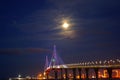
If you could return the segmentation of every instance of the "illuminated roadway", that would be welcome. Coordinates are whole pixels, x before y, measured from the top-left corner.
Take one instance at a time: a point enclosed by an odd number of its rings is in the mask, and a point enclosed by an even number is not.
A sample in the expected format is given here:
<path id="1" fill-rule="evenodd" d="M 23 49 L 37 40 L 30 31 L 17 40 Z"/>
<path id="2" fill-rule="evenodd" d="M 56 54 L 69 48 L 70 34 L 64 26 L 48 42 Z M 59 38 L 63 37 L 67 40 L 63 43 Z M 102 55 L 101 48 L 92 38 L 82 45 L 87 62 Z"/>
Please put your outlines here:
<path id="1" fill-rule="evenodd" d="M 120 69 L 120 64 L 112 65 L 87 65 L 73 64 L 65 64 L 61 65 L 57 65 L 53 66 L 47 68 L 46 71 L 53 68 L 57 69 L 62 68 L 116 68 Z"/>

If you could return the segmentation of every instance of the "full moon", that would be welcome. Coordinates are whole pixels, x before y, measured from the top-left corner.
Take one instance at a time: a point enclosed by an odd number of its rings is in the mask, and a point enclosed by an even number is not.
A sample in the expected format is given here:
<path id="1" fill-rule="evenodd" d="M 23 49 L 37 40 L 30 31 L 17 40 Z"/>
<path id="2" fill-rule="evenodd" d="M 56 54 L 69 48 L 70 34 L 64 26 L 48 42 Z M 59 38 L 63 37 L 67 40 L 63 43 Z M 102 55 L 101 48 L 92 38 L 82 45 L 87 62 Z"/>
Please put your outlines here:
<path id="1" fill-rule="evenodd" d="M 67 29 L 69 26 L 70 25 L 66 22 L 64 22 L 62 26 L 63 26 L 63 28 Z"/>

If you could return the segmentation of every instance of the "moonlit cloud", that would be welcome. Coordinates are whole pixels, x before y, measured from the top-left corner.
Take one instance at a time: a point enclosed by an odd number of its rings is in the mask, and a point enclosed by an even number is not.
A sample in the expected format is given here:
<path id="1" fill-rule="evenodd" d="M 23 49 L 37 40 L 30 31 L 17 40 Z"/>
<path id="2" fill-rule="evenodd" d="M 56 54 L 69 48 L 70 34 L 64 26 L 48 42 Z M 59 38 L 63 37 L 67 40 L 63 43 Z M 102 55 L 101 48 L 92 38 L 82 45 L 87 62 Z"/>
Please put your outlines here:
<path id="1" fill-rule="evenodd" d="M 62 29 L 62 23 L 64 20 L 68 20 L 69 24 L 70 22 L 70 27 L 73 26 L 73 22 L 72 21 L 73 19 L 68 15 L 63 14 L 58 10 L 54 9 L 56 10 L 48 9 L 50 10 L 40 11 L 39 10 L 34 13 L 30 15 L 25 17 L 22 21 L 18 22 L 18 23 L 16 27 L 23 32 L 24 32 L 24 35 L 20 37 L 19 35 L 20 39 L 22 39 L 23 38 L 29 40 L 27 39 L 31 40 L 30 39 L 34 40 L 32 39 L 37 40 L 59 40 L 64 39 L 64 36 L 58 34 L 60 34 L 64 32 Z M 70 35 L 70 30 L 69 33 Z M 67 33 L 68 35 L 68 32 Z"/>
<path id="2" fill-rule="evenodd" d="M 87 27 L 89 30 L 89 26 L 92 27 L 105 28 L 103 27 L 114 25 L 112 26 L 119 24 L 115 22 L 109 18 L 97 18 L 96 16 L 103 14 L 103 10 L 99 9 L 101 11 L 97 11 L 99 10 L 91 4 L 93 4 L 92 1 L 83 1 L 77 0 L 75 1 L 71 0 L 67 1 L 61 0 L 63 1 L 58 1 L 50 0 L 50 3 L 57 8 L 50 8 L 46 10 L 38 10 L 34 12 L 33 13 L 26 16 L 20 21 L 17 23 L 16 27 L 22 31 L 24 34 L 19 38 L 21 39 L 23 38 L 27 40 L 55 40 L 64 39 L 66 34 L 66 36 L 70 36 L 70 34 L 73 38 L 73 35 L 76 36 L 75 33 L 84 33 L 84 34 L 88 33 L 89 34 L 93 33 L 93 35 L 95 31 L 98 32 L 100 32 L 103 33 L 107 31 L 98 31 L 91 30 L 94 32 L 86 31 L 80 31 L 82 30 L 87 30 Z M 62 22 L 64 20 L 69 20 L 71 26 L 71 30 L 67 31 L 67 32 L 62 30 L 62 26 L 61 28 Z M 89 13 L 85 11 L 90 11 L 87 9 L 90 9 L 92 13 L 88 14 Z M 115 6 L 115 4 L 111 5 L 111 0 L 110 3 L 107 5 Z M 77 31 L 79 28 L 80 32 L 79 31 L 75 32 L 77 28 Z M 101 2 L 99 4 L 102 4 L 102 0 Z M 99 5 L 96 6 L 99 8 Z M 79 16 L 79 18 L 75 17 L 78 16 Z M 79 8 L 77 8 L 78 6 L 79 4 Z M 63 8 L 61 7 L 65 7 L 65 9 Z M 105 4 L 107 4 L 106 1 Z M 86 7 L 84 6 L 87 5 Z M 58 35 L 61 34 L 63 35 Z M 95 3 L 97 4 L 99 3 Z M 104 4 L 103 6 L 105 6 Z M 69 5 L 69 9 L 68 7 Z M 116 21 L 118 21 L 117 19 Z M 76 34 L 78 35 L 80 34 Z M 103 24 L 105 25 L 102 25 Z M 81 34 L 80 35 L 81 37 Z"/>

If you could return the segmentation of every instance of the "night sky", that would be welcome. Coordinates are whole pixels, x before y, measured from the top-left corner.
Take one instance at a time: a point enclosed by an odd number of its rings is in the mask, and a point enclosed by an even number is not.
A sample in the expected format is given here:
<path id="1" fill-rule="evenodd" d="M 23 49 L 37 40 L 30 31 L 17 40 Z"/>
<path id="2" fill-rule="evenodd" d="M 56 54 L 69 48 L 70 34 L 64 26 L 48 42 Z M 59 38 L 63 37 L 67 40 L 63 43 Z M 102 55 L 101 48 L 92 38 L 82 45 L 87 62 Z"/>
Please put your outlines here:
<path id="1" fill-rule="evenodd" d="M 25 76 L 29 75 L 32 76 L 36 75 L 42 71 L 45 63 L 45 56 L 51 57 L 53 49 L 53 47 L 54 43 L 57 47 L 57 52 L 64 62 L 65 63 L 76 63 L 84 61 L 90 61 L 110 59 L 115 59 L 120 57 L 120 0 L 1 0 L 0 3 L 0 78 L 9 77 L 14 77 L 18 75 L 19 74 L 23 74 L 21 75 Z M 63 21 L 66 21 L 64 20 L 68 21 L 69 25 L 68 29 L 64 29 L 62 26 Z"/>

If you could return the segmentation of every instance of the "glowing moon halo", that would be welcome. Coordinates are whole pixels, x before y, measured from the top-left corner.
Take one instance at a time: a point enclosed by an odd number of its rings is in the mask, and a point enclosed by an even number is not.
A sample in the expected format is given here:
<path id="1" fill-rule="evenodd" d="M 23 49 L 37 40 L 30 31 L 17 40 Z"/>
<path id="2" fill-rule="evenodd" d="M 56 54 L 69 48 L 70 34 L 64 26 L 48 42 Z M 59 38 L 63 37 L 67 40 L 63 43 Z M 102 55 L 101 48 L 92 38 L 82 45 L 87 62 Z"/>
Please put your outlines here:
<path id="1" fill-rule="evenodd" d="M 63 28 L 67 29 L 69 26 L 70 25 L 66 22 L 64 22 L 62 26 L 63 26 Z"/>

